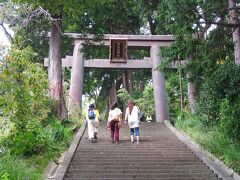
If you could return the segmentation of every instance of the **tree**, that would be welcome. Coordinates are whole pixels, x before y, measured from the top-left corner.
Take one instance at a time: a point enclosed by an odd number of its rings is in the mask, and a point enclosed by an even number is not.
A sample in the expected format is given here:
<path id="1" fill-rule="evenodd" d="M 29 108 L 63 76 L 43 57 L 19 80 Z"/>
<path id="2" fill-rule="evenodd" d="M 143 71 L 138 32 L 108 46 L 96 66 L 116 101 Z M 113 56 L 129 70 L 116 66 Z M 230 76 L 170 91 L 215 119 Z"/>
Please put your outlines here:
<path id="1" fill-rule="evenodd" d="M 11 43 L 13 40 L 13 38 L 9 31 L 7 30 L 6 26 L 8 23 L 8 25 L 12 23 L 12 20 L 16 18 L 16 13 L 14 13 L 14 9 L 12 3 L 11 3 L 7 1 L 1 1 L 0 4 L 0 26 L 3 30 L 6 36 Z"/>
<path id="2" fill-rule="evenodd" d="M 56 105 L 57 116 L 59 119 L 63 119 L 67 117 L 67 112 L 64 100 L 63 92 L 62 75 L 61 51 L 61 41 L 62 41 L 61 37 L 61 16 L 55 16 L 55 18 L 60 18 L 60 19 L 59 19 L 52 22 L 51 33 L 50 41 L 49 46 L 50 44 L 49 55 L 49 65 L 48 69 L 49 79 L 49 87 L 51 98 L 52 96 L 55 101 Z"/>
<path id="3" fill-rule="evenodd" d="M 235 24 L 233 25 L 237 25 L 233 28 L 232 36 L 234 45 L 234 50 L 235 60 L 236 64 L 240 64 L 240 28 L 238 12 L 237 5 L 237 1 L 235 0 L 231 0 L 227 1 L 229 2 L 229 9 L 230 19 L 230 23 Z"/>
<path id="4" fill-rule="evenodd" d="M 95 3 L 94 9 L 89 7 L 86 9 L 90 9 L 83 16 L 85 20 L 85 26 L 89 28 L 84 32 L 85 34 L 86 31 L 94 34 L 99 33 L 122 34 L 138 34 L 141 26 L 141 20 L 139 16 L 140 12 L 138 6 L 138 4 L 134 1 L 130 1 L 126 0 L 120 1 L 115 0 L 111 1 L 102 1 L 102 3 Z M 99 95 L 105 97 L 99 99 L 104 99 L 108 102 L 105 103 L 109 105 L 116 99 L 116 92 L 119 88 L 121 84 L 124 84 L 124 79 L 122 74 L 124 74 L 124 78 L 126 73 L 118 71 L 103 71 L 91 69 L 91 75 L 88 70 L 85 71 L 84 80 L 84 91 L 91 95 L 96 90 L 92 89 L 100 86 L 102 88 L 97 88 L 100 90 Z M 92 52 L 87 52 L 89 51 L 88 47 L 84 52 L 87 60 L 91 57 L 98 58 L 108 58 L 108 49 L 102 54 L 100 49 L 91 47 Z M 79 33 L 80 28 L 76 25 L 75 27 Z M 129 76 L 127 76 L 125 82 L 128 82 Z M 97 87 L 92 85 L 97 83 Z M 88 79 L 89 75 L 92 77 Z M 76 30 L 71 29 L 75 32 Z M 91 83 L 94 81 L 95 83 Z M 110 97 L 112 98 L 105 98 Z"/>
<path id="5" fill-rule="evenodd" d="M 192 106 L 196 101 L 196 99 L 199 94 L 199 89 L 204 78 L 216 69 L 216 62 L 220 59 L 225 59 L 229 54 L 231 57 L 231 51 L 229 48 L 229 37 L 230 29 L 234 24 L 229 23 L 227 18 L 228 12 L 228 3 L 225 1 L 213 1 L 209 2 L 203 1 L 172 0 L 174 1 L 160 1 L 158 9 L 158 19 L 165 19 L 165 23 L 160 26 L 165 26 L 167 31 L 171 34 L 175 35 L 175 42 L 171 48 L 165 52 L 169 58 L 168 59 L 169 62 L 173 62 L 180 57 L 180 59 L 186 59 L 188 62 L 184 69 L 185 73 L 188 74 L 189 88 L 189 102 Z M 216 37 L 221 38 L 221 42 L 216 41 Z M 156 31 L 162 32 L 161 28 Z M 195 112 L 193 108 L 191 112 Z"/>
<path id="6" fill-rule="evenodd" d="M 30 4 L 34 9 L 41 7 L 41 9 L 45 9 L 48 11 L 45 11 L 48 16 L 51 20 L 51 31 L 49 56 L 49 65 L 48 69 L 49 77 L 49 88 L 50 94 L 55 101 L 55 106 L 56 114 L 59 119 L 63 119 L 67 117 L 67 110 L 65 104 L 63 93 L 62 76 L 61 53 L 61 48 L 62 38 L 61 40 L 62 33 L 61 35 L 62 29 L 62 23 L 61 23 L 64 12 L 67 14 L 70 10 L 76 4 L 72 3 L 65 2 L 65 3 L 61 1 L 47 2 L 39 0 L 39 1 L 16 0 L 15 2 L 26 3 Z M 77 7 L 79 6 L 75 6 L 75 8 Z"/>

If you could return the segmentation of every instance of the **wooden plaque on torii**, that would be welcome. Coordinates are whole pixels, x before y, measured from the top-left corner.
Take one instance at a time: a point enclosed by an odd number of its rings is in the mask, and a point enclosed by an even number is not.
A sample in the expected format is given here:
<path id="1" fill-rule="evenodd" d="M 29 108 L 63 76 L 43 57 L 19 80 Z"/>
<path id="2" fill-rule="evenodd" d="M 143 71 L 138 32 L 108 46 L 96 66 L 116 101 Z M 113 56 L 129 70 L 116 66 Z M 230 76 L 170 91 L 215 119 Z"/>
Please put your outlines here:
<path id="1" fill-rule="evenodd" d="M 126 63 L 127 61 L 128 56 L 127 45 L 127 39 L 110 39 L 110 43 L 109 52 L 110 62 L 113 63 Z"/>

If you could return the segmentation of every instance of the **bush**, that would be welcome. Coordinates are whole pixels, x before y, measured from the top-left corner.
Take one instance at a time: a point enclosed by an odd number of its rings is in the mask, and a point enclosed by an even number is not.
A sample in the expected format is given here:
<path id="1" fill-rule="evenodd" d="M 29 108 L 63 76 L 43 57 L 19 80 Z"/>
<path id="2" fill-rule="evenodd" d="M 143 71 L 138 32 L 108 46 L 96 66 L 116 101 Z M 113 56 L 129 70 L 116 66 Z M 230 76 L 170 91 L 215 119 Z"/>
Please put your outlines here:
<path id="1" fill-rule="evenodd" d="M 29 163 L 28 165 L 27 162 L 9 154 L 5 154 L 4 156 L 0 156 L 0 162 L 1 160 L 0 167 L 0 179 L 3 180 L 25 180 L 27 179 L 32 180 L 36 180 L 41 179 L 41 173 L 36 173 L 33 168 L 29 167 Z"/>
<path id="2" fill-rule="evenodd" d="M 6 59 L 6 66 L 0 74 L 0 120 L 4 119 L 5 127 L 8 123 L 9 131 L 1 130 L 5 132 L 4 136 L 0 137 L 5 150 L 9 150 L 13 154 L 27 156 L 31 156 L 35 154 L 43 153 L 47 153 L 51 156 L 59 152 L 57 144 L 64 146 L 68 144 L 72 136 L 71 128 L 63 122 L 58 121 L 52 114 L 52 110 L 53 102 L 48 94 L 48 77 L 41 64 L 33 63 L 35 55 L 29 48 L 22 50 L 12 50 Z"/>
<path id="3" fill-rule="evenodd" d="M 154 117 L 155 115 L 154 101 L 153 92 L 153 86 L 149 84 L 144 88 L 144 91 L 142 93 L 142 97 L 141 97 L 136 100 L 135 100 L 141 111 L 144 112 L 145 116 L 149 116 Z"/>
<path id="4" fill-rule="evenodd" d="M 204 117 L 204 122 L 205 126 L 213 127 L 219 123 L 221 117 L 220 113 L 222 101 L 229 100 L 229 105 L 233 108 L 238 108 L 233 106 L 239 103 L 237 98 L 240 93 L 239 87 L 240 83 L 240 75 L 239 77 L 240 70 L 240 66 L 236 66 L 234 62 L 227 60 L 222 64 L 217 65 L 212 73 L 209 73 L 207 77 L 203 77 L 204 81 L 199 90 L 200 94 L 197 100 L 197 112 L 199 115 Z"/>
<path id="5" fill-rule="evenodd" d="M 220 122 L 218 126 L 219 131 L 220 131 L 230 139 L 239 143 L 240 141 L 240 124 L 239 120 L 240 114 L 240 98 L 237 98 L 237 102 L 231 105 L 230 104 L 229 100 L 225 99 L 222 102 L 220 108 Z"/>
<path id="6" fill-rule="evenodd" d="M 125 107 L 127 104 L 127 100 L 128 100 L 132 99 L 144 114 L 144 115 L 149 116 L 154 116 L 155 114 L 154 115 L 155 110 L 154 107 L 153 90 L 153 86 L 149 84 L 144 88 L 144 91 L 142 92 L 136 91 L 130 96 L 126 89 L 122 88 L 123 89 L 118 90 L 118 92 L 117 96 L 120 102 L 124 104 Z"/>

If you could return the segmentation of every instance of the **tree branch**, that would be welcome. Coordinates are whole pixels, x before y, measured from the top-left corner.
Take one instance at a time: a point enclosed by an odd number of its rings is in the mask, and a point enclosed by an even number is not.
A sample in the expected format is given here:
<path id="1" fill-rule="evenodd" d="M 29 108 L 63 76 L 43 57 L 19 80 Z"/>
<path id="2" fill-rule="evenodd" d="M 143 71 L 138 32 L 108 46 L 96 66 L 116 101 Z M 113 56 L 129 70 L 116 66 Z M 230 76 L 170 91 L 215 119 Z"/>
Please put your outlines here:
<path id="1" fill-rule="evenodd" d="M 13 40 L 13 39 L 12 35 L 8 32 L 3 23 L 3 22 L 4 21 L 0 22 L 0 25 L 2 28 L 9 41 L 12 42 Z"/>
<path id="2" fill-rule="evenodd" d="M 193 8 L 194 9 L 190 8 L 187 8 L 181 4 L 177 1 L 176 2 L 178 6 L 179 7 L 187 12 L 190 11 L 192 11 L 198 14 L 199 18 L 203 19 L 205 21 L 203 22 L 199 22 L 196 24 L 208 24 L 221 25 L 221 26 L 234 28 L 235 27 L 240 27 L 240 23 L 233 24 L 233 23 L 222 22 L 218 22 L 210 20 L 202 15 L 195 9 Z M 221 12 L 224 11 L 220 9 L 216 14 Z M 240 7 L 237 7 L 232 9 L 238 9 L 239 11 Z M 227 9 L 231 9 L 229 8 L 224 8 Z M 214 18 L 217 19 L 217 18 L 218 17 Z"/>
<path id="3" fill-rule="evenodd" d="M 40 7 L 33 11 L 29 11 L 31 12 L 27 14 L 27 18 L 25 18 L 23 23 L 25 27 L 26 26 L 30 23 L 28 22 L 31 22 L 34 18 L 38 18 L 41 17 L 45 18 L 49 20 L 55 24 L 59 30 L 61 34 L 63 34 L 60 27 L 59 28 L 59 23 L 56 21 L 61 21 L 61 18 L 54 18 L 48 11 L 44 9 L 40 6 Z"/>
<path id="4" fill-rule="evenodd" d="M 203 22 L 198 22 L 201 24 L 208 24 L 221 25 L 221 26 L 234 28 L 235 26 L 235 28 L 240 27 L 240 23 L 235 24 L 223 22 L 217 22 L 209 21 L 210 20 Z"/>

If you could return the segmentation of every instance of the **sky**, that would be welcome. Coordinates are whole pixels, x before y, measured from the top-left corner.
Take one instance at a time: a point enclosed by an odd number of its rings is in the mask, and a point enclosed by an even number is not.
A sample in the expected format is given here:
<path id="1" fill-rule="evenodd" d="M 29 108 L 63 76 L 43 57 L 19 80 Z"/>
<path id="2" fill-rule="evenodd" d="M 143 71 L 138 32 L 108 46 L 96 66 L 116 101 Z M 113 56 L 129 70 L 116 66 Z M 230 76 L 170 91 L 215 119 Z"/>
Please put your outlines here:
<path id="1" fill-rule="evenodd" d="M 8 45 L 6 46 L 10 46 L 10 43 L 7 38 L 2 28 L 0 26 L 0 45 L 4 46 Z M 8 31 L 10 31 L 10 32 L 13 36 L 13 31 L 12 30 L 9 30 L 8 26 L 5 25 L 5 27 L 6 27 Z"/>

